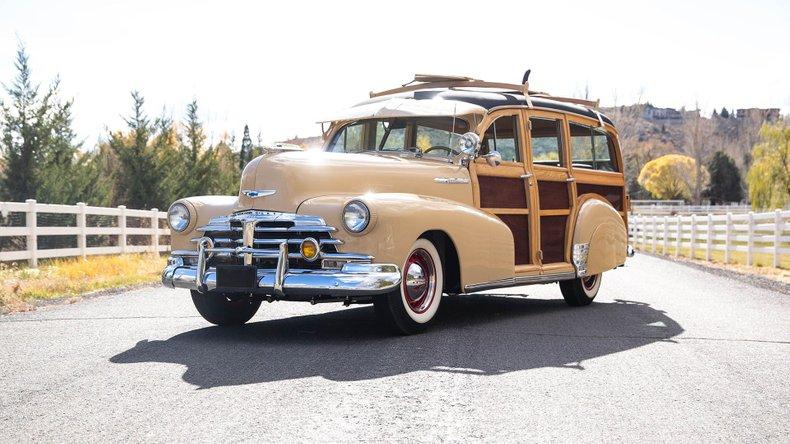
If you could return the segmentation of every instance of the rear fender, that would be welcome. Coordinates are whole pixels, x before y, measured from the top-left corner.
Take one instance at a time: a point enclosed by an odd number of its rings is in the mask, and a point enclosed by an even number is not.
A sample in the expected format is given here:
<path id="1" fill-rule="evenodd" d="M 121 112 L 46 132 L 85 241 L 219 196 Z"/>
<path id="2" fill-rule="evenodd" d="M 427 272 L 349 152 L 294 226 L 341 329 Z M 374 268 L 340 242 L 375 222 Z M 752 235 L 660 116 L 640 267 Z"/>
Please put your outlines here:
<path id="1" fill-rule="evenodd" d="M 573 236 L 572 257 L 579 276 L 585 276 L 594 275 L 617 267 L 625 263 L 627 249 L 627 231 L 622 217 L 612 206 L 608 201 L 601 196 L 593 194 L 586 194 L 580 198 Z"/>

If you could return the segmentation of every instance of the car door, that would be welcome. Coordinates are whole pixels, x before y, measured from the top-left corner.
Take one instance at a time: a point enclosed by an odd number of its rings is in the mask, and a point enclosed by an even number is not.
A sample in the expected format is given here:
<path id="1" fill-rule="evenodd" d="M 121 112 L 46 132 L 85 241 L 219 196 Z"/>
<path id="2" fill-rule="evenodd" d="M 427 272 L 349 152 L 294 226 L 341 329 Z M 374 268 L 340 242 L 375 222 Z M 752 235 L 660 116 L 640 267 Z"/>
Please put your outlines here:
<path id="1" fill-rule="evenodd" d="M 537 227 L 536 243 L 538 248 L 537 258 L 544 274 L 549 274 L 572 271 L 573 267 L 570 263 L 569 239 L 571 224 L 569 220 L 575 200 L 575 190 L 573 186 L 573 178 L 570 173 L 567 150 L 567 137 L 565 116 L 561 113 L 532 109 L 524 111 L 529 133 L 527 150 L 534 176 L 532 190 L 536 204 L 532 220 Z"/>
<path id="2" fill-rule="evenodd" d="M 485 129 L 481 142 L 481 156 L 495 149 L 502 155 L 503 161 L 499 166 L 489 166 L 484 158 L 476 158 L 471 168 L 475 202 L 478 207 L 498 217 L 510 228 L 514 239 L 514 271 L 518 273 L 537 267 L 535 263 L 534 247 L 531 242 L 530 197 L 527 181 L 528 172 L 525 161 L 525 136 L 521 110 L 516 109 L 498 111 L 490 114 L 480 126 Z"/>

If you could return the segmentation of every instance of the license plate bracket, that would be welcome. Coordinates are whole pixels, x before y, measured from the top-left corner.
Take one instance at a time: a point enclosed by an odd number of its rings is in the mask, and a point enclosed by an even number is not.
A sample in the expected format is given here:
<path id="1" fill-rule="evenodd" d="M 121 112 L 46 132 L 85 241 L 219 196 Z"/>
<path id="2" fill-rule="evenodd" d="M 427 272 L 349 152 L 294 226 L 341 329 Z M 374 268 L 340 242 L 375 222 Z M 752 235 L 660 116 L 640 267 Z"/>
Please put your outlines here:
<path id="1" fill-rule="evenodd" d="M 257 278 L 257 270 L 255 266 L 241 265 L 218 265 L 216 268 L 217 278 L 217 288 L 226 288 L 251 289 L 256 288 L 258 283 Z"/>

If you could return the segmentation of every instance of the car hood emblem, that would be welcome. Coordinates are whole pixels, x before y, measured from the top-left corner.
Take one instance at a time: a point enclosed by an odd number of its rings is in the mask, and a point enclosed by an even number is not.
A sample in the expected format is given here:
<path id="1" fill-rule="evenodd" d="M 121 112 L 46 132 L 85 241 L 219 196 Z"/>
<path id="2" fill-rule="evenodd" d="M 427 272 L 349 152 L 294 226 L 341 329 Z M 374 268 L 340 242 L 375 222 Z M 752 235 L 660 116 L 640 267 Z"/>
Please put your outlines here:
<path id="1" fill-rule="evenodd" d="M 264 189 L 260 190 L 242 190 L 241 192 L 248 197 L 254 199 L 259 197 L 270 196 L 276 193 L 276 190 L 269 190 Z"/>

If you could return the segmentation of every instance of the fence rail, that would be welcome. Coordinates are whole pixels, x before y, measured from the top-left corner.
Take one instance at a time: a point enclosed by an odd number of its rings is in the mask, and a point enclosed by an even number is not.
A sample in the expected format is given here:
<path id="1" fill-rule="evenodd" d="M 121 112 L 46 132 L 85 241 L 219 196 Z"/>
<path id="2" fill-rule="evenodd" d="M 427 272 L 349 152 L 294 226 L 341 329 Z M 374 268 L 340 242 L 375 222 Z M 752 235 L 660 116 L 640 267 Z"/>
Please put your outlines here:
<path id="1" fill-rule="evenodd" d="M 790 210 L 776 210 L 772 212 L 759 213 L 749 212 L 744 214 L 704 215 L 693 214 L 689 215 L 667 216 L 636 214 L 629 217 L 629 239 L 634 247 L 646 251 L 694 257 L 703 252 L 705 260 L 711 261 L 714 252 L 723 251 L 725 264 L 732 261 L 732 252 L 745 252 L 747 265 L 754 265 L 754 254 L 771 254 L 773 267 L 780 267 L 782 256 L 790 253 Z"/>
<path id="2" fill-rule="evenodd" d="M 27 260 L 31 267 L 37 267 L 38 259 L 47 258 L 74 257 L 102 254 L 116 254 L 146 252 L 162 252 L 170 250 L 169 243 L 160 243 L 162 236 L 169 236 L 170 232 L 165 222 L 167 214 L 156 209 L 148 210 L 127 209 L 124 205 L 114 208 L 89 206 L 83 203 L 73 205 L 41 204 L 32 199 L 24 202 L 0 202 L 0 214 L 5 220 L 12 213 L 24 213 L 25 224 L 21 226 L 0 226 L 0 239 L 16 237 L 25 239 L 23 250 L 15 246 L 10 251 L 0 248 L 0 262 L 18 261 Z M 76 248 L 55 248 L 43 249 L 39 248 L 38 236 L 59 236 L 76 238 Z M 41 226 L 38 222 L 41 215 L 74 215 L 75 224 L 67 226 Z M 87 223 L 88 216 L 106 216 L 117 219 L 115 226 L 92 226 Z M 88 236 L 109 236 L 118 237 L 114 245 L 88 246 Z M 139 245 L 129 242 L 130 236 L 150 238 L 146 245 Z M 128 218 L 137 218 L 148 221 L 139 227 L 129 226 Z"/>
<path id="3" fill-rule="evenodd" d="M 699 214 L 706 215 L 708 214 L 721 215 L 729 213 L 738 214 L 748 213 L 752 208 L 748 205 L 737 204 L 725 205 L 696 205 L 674 204 L 650 204 L 636 203 L 636 201 L 632 201 L 631 210 L 633 214 L 664 215 L 689 214 Z"/>

